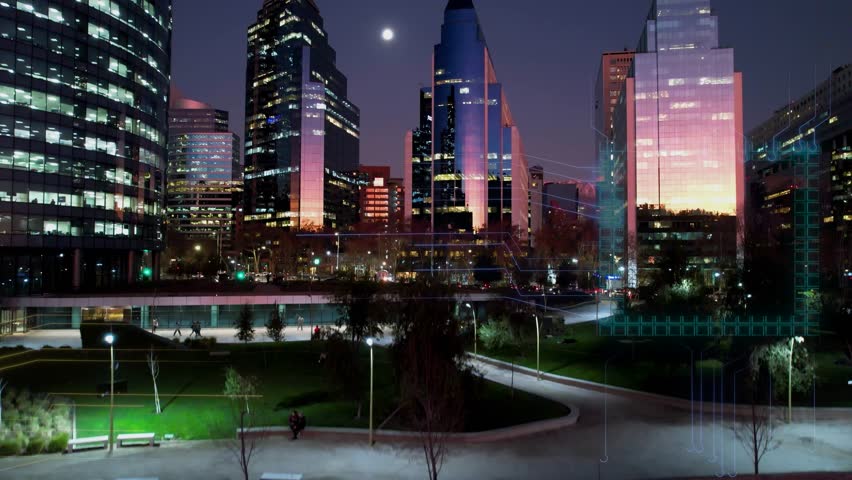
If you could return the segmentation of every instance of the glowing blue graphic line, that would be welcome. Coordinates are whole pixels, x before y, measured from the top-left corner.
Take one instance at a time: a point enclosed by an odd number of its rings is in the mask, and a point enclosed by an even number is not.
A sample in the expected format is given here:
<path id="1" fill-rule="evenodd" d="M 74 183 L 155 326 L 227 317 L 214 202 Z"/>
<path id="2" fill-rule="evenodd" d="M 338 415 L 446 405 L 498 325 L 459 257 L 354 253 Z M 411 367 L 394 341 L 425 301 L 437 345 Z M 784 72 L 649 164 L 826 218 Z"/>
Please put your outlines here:
<path id="1" fill-rule="evenodd" d="M 524 152 L 525 157 L 531 158 L 548 162 L 571 168 L 589 170 L 596 170 L 599 168 L 595 166 L 583 166 L 571 164 L 569 163 L 537 156 Z"/>
<path id="2" fill-rule="evenodd" d="M 812 446 L 811 452 L 814 453 L 816 452 L 816 375 L 814 371 L 813 380 L 813 423 Z"/>
<path id="3" fill-rule="evenodd" d="M 703 453 L 704 449 L 703 438 L 703 408 L 704 404 L 703 389 L 703 355 L 704 351 L 700 351 L 700 363 L 702 364 L 702 368 L 699 371 L 699 395 L 700 399 L 699 408 L 699 440 L 700 446 L 696 453 Z"/>
<path id="4" fill-rule="evenodd" d="M 695 440 L 695 420 L 694 422 L 695 413 L 694 378 L 694 353 L 693 349 L 685 345 L 681 344 L 681 346 L 689 350 L 690 354 L 690 404 L 691 434 L 691 446 L 687 451 L 691 453 L 697 453 L 698 451 Z"/>
<path id="5" fill-rule="evenodd" d="M 617 353 L 605 361 L 604 368 L 604 457 L 600 459 L 600 463 L 606 463 L 609 461 L 608 450 L 608 404 L 607 400 L 608 396 L 608 384 L 607 377 L 608 363 L 619 355 Z"/>
<path id="6" fill-rule="evenodd" d="M 737 380 L 737 375 L 741 372 L 747 369 L 749 367 L 743 367 L 735 372 L 733 377 L 734 383 L 733 387 L 734 389 L 733 397 L 734 411 L 734 418 L 733 420 L 736 425 L 736 414 L 737 396 L 736 392 Z M 727 475 L 731 478 L 737 477 L 736 460 L 736 453 L 735 449 L 736 445 L 736 442 L 731 442 L 731 449 L 732 463 L 731 472 Z"/>
<path id="7" fill-rule="evenodd" d="M 716 369 L 714 365 L 712 376 L 712 386 L 713 384 L 712 393 L 712 441 L 713 451 L 711 459 L 707 459 L 710 463 L 714 463 L 717 461 L 716 444 L 716 373 Z"/>

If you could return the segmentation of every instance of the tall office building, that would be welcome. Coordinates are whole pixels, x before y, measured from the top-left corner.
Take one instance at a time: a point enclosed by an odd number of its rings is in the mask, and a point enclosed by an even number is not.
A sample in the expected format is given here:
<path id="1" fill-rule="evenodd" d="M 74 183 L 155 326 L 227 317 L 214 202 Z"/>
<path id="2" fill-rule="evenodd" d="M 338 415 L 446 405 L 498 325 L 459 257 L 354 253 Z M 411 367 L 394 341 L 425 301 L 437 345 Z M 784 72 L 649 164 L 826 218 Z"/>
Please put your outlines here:
<path id="1" fill-rule="evenodd" d="M 626 50 L 622 52 L 603 52 L 597 78 L 597 83 L 595 92 L 596 100 L 595 104 L 596 126 L 600 138 L 612 139 L 613 129 L 613 117 L 619 98 L 622 94 L 636 52 Z"/>
<path id="2" fill-rule="evenodd" d="M 529 169 L 530 186 L 529 187 L 529 220 L 528 229 L 530 242 L 530 246 L 535 248 L 535 235 L 540 231 L 542 227 L 544 208 L 543 189 L 544 191 L 544 169 L 540 166 L 534 166 Z"/>
<path id="3" fill-rule="evenodd" d="M 421 231 L 431 228 L 432 171 L 432 97 L 431 88 L 421 88 L 419 96 L 419 127 L 406 133 L 405 146 L 403 190 L 405 195 L 404 208 L 404 222 L 406 227 Z"/>
<path id="4" fill-rule="evenodd" d="M 36 294 L 85 288 L 106 288 L 135 282 L 139 277 L 156 276 L 162 242 L 163 174 L 165 169 L 172 19 L 170 0 L 122 0 L 102 1 L 56 0 L 49 2 L 8 2 L 0 4 L 0 296 Z"/>
<path id="5" fill-rule="evenodd" d="M 514 121 L 502 86 L 498 80 L 472 0 L 450 0 L 446 6 L 441 33 L 441 42 L 434 47 L 432 99 L 432 187 L 431 198 L 432 224 L 435 231 L 452 231 L 471 232 L 485 229 L 503 231 L 518 228 L 522 238 L 527 238 L 529 172 L 519 133 Z"/>
<path id="6" fill-rule="evenodd" d="M 601 195 L 619 194 L 627 208 L 620 226 L 601 221 L 601 241 L 621 233 L 626 237 L 626 251 L 619 254 L 601 248 L 603 273 L 607 273 L 606 264 L 626 271 L 628 286 L 635 286 L 656 270 L 661 259 L 674 249 L 682 251 L 691 266 L 707 283 L 722 269 L 735 268 L 741 259 L 744 198 L 744 159 L 741 74 L 734 69 L 734 52 L 732 48 L 719 48 L 718 20 L 711 10 L 710 0 L 655 0 L 652 6 L 622 94 L 613 113 L 613 131 L 610 155 L 601 155 L 604 184 L 622 183 L 620 187 L 606 188 Z M 616 216 L 617 203 L 602 202 L 602 216 Z"/>
<path id="7" fill-rule="evenodd" d="M 248 46 L 245 153 L 245 223 L 260 223 L 268 227 L 317 228 L 322 227 L 340 229 L 358 221 L 359 109 L 347 99 L 347 78 L 336 68 L 336 53 L 330 46 L 318 7 L 313 0 L 264 0 L 256 23 L 248 29 Z"/>
<path id="8" fill-rule="evenodd" d="M 215 239 L 219 255 L 231 247 L 235 211 L 242 187 L 239 136 L 229 131 L 228 113 L 214 108 L 206 104 L 180 96 L 173 90 L 170 103 L 167 184 L 167 237 L 169 245 L 178 245 L 184 240 Z"/>
<path id="9" fill-rule="evenodd" d="M 844 65 L 834 70 L 828 78 L 804 95 L 781 108 L 749 133 L 752 152 L 746 169 L 748 180 L 748 210 L 747 237 L 753 248 L 771 252 L 775 258 L 792 259 L 781 263 L 782 269 L 809 276 L 818 271 L 818 278 L 812 278 L 815 285 L 841 290 L 848 299 L 852 294 L 852 65 Z M 806 285 L 803 280 L 795 285 Z M 806 264 L 798 266 L 800 259 Z"/>

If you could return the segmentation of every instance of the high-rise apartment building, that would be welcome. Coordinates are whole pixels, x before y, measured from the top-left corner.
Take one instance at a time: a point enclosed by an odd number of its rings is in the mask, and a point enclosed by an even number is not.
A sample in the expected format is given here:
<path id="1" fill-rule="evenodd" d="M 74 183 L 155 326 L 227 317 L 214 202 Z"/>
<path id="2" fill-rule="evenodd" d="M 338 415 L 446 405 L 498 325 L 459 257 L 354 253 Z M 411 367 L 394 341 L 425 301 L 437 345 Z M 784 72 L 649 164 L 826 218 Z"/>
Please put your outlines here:
<path id="1" fill-rule="evenodd" d="M 717 17 L 712 13 L 710 0 L 655 0 L 652 5 L 622 94 L 613 113 L 613 130 L 609 154 L 602 155 L 602 199 L 619 196 L 620 202 L 601 201 L 602 217 L 619 216 L 618 210 L 626 205 L 623 216 L 615 226 L 602 219 L 600 236 L 602 244 L 618 245 L 607 240 L 619 236 L 624 238 L 626 251 L 617 252 L 601 247 L 601 268 L 604 275 L 626 270 L 628 286 L 635 286 L 654 273 L 663 258 L 677 249 L 700 278 L 709 283 L 722 270 L 735 268 L 742 257 L 742 224 L 744 204 L 744 154 L 741 74 L 734 69 L 734 50 L 719 47 Z"/>
<path id="2" fill-rule="evenodd" d="M 318 7 L 313 0 L 264 0 L 256 22 L 248 29 L 248 45 L 245 153 L 245 223 L 259 223 L 268 227 L 305 228 L 344 228 L 358 221 L 359 109 L 347 99 L 347 79 L 336 67 L 336 53 L 330 45 Z"/>
<path id="3" fill-rule="evenodd" d="M 528 231 L 528 201 L 529 173 L 520 138 L 502 86 L 498 80 L 472 0 L 450 0 L 446 6 L 441 33 L 441 42 L 434 47 L 432 99 L 432 157 L 431 220 L 434 231 L 474 232 L 483 230 L 506 231 L 516 228 L 525 239 Z"/>
<path id="4" fill-rule="evenodd" d="M 0 3 L 0 296 L 37 294 L 86 288 L 109 288 L 156 276 L 163 242 L 162 231 L 172 19 L 171 0 L 118 0 L 104 1 L 54 0 Z"/>
<path id="5" fill-rule="evenodd" d="M 173 245 L 185 239 L 189 240 L 210 238 L 216 241 L 218 255 L 230 248 L 234 225 L 234 213 L 242 187 L 239 136 L 229 131 L 228 113 L 214 108 L 206 104 L 183 97 L 173 91 L 170 104 L 167 182 L 167 236 L 169 245 Z"/>

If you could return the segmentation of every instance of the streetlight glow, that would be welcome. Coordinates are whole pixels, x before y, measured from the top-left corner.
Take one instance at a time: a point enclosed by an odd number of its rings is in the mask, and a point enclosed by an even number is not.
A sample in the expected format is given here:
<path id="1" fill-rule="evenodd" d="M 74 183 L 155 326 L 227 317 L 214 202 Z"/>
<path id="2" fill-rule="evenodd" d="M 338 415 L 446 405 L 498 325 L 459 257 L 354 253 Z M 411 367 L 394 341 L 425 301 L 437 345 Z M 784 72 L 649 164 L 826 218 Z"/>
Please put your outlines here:
<path id="1" fill-rule="evenodd" d="M 200 252 L 202 248 L 200 244 L 196 244 L 194 247 L 194 249 L 196 252 Z"/>
<path id="2" fill-rule="evenodd" d="M 374 339 L 371 337 L 367 337 L 366 342 L 370 349 L 370 392 L 369 415 L 369 443 L 371 447 L 374 443 L 373 436 L 373 407 L 374 403 L 373 399 L 374 383 L 374 358 L 373 351 Z"/>
<path id="3" fill-rule="evenodd" d="M 374 339 L 371 337 L 370 337 L 366 339 L 366 342 L 369 347 L 372 347 L 374 344 Z"/>
<path id="4" fill-rule="evenodd" d="M 109 332 L 106 336 L 105 334 L 104 340 L 108 345 L 112 346 L 114 342 L 115 338 L 114 334 L 110 333 Z"/>

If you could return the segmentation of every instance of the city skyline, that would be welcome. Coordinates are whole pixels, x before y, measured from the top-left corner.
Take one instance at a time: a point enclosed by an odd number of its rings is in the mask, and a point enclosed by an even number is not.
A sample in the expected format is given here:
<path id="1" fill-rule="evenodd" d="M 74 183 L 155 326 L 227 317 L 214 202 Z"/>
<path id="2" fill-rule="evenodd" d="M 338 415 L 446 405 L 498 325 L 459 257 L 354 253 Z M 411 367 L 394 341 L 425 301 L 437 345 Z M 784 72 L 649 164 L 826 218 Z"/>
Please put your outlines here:
<path id="1" fill-rule="evenodd" d="M 514 115 L 523 132 L 530 164 L 541 163 L 549 181 L 568 180 L 568 176 L 590 181 L 594 172 L 593 99 L 595 76 L 601 52 L 633 49 L 650 2 L 618 2 L 613 0 L 577 5 L 541 0 L 537 9 L 511 11 L 514 2 L 496 0 L 475 2 L 502 82 L 510 87 Z M 412 89 L 429 84 L 429 53 L 439 37 L 433 26 L 439 23 L 446 3 L 442 0 L 402 5 L 387 0 L 375 0 L 358 9 L 362 22 L 351 23 L 354 6 L 338 0 L 321 0 L 317 2 L 338 53 L 338 67 L 348 75 L 350 96 L 362 110 L 362 138 L 361 157 L 366 164 L 391 165 L 394 176 L 402 176 L 402 149 L 398 140 L 416 120 L 418 106 L 410 101 Z M 795 98 L 813 88 L 814 80 L 826 77 L 834 67 L 852 61 L 852 54 L 842 48 L 852 42 L 852 32 L 842 27 L 842 20 L 852 14 L 852 6 L 821 0 L 803 10 L 791 2 L 755 1 L 743 6 L 732 0 L 714 0 L 713 11 L 728 20 L 720 25 L 720 36 L 737 50 L 736 69 L 744 73 L 744 130 L 755 127 L 789 98 Z M 230 111 L 235 126 L 242 120 L 245 32 L 261 2 L 248 1 L 211 10 L 197 0 L 184 0 L 175 6 L 174 58 L 198 57 L 190 68 L 175 61 L 173 82 L 190 95 Z M 810 33 L 807 38 L 784 34 L 791 23 Z M 395 28 L 396 39 L 384 43 L 379 35 L 385 26 Z M 528 76 L 529 58 L 536 60 L 536 76 Z M 753 36 L 756 18 L 760 21 L 761 36 Z M 578 164 L 585 168 L 569 168 L 553 162 Z M 532 43 L 536 48 L 532 57 L 524 48 Z"/>

